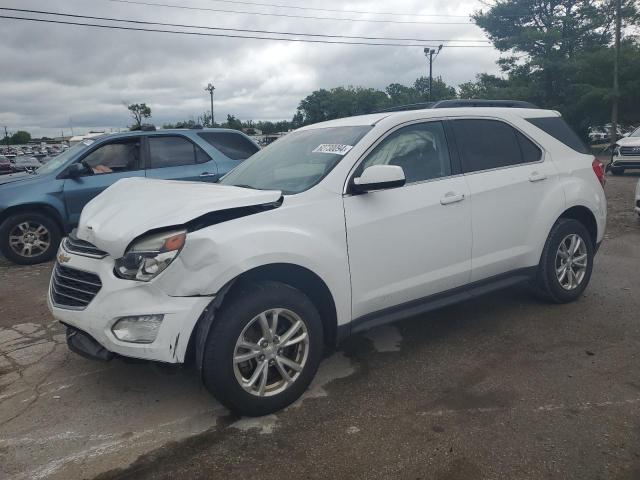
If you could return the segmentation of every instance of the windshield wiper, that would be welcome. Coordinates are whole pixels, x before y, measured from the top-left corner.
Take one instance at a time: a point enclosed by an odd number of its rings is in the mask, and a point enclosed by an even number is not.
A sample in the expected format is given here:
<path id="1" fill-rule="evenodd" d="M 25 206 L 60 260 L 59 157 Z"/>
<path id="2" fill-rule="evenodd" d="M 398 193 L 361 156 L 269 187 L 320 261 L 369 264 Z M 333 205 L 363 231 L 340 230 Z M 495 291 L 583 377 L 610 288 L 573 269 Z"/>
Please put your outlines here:
<path id="1" fill-rule="evenodd" d="M 243 184 L 234 184 L 233 186 L 239 187 L 241 188 L 245 188 L 257 190 L 261 190 L 257 188 L 249 185 Z"/>

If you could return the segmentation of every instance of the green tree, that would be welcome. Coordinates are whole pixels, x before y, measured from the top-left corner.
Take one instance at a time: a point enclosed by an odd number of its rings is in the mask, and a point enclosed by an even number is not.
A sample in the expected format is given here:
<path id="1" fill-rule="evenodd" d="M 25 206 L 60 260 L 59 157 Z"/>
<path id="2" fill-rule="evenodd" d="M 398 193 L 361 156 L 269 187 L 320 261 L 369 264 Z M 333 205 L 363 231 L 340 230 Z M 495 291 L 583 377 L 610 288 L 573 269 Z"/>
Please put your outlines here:
<path id="1" fill-rule="evenodd" d="M 16 131 L 13 135 L 12 134 L 9 140 L 11 144 L 17 145 L 21 145 L 26 144 L 31 140 L 31 136 L 29 132 L 20 130 Z"/>
<path id="2" fill-rule="evenodd" d="M 505 54 L 497 63 L 505 74 L 504 78 L 483 74 L 474 81 L 459 85 L 459 95 L 463 98 L 504 98 L 528 100 L 542 107 L 560 111 L 571 125 L 585 135 L 588 126 L 606 122 L 609 116 L 612 80 L 612 63 L 613 53 L 611 45 L 615 2 L 607 0 L 496 0 L 489 3 L 489 10 L 476 12 L 473 16 L 474 20 L 487 34 L 496 48 Z M 638 100 L 638 79 L 633 76 L 640 60 L 637 43 L 631 37 L 623 43 L 620 80 L 622 96 L 620 121 L 633 121 L 638 115 L 632 111 Z M 638 23 L 638 11 L 634 0 L 622 0 L 624 25 Z"/>
<path id="3" fill-rule="evenodd" d="M 541 105 L 552 108 L 569 96 L 575 80 L 572 61 L 583 54 L 608 46 L 611 40 L 614 15 L 613 2 L 602 0 L 494 0 L 487 11 L 478 11 L 472 17 L 477 25 L 485 31 L 497 49 L 508 54 L 499 61 L 500 68 L 512 78 L 527 76 L 530 83 L 535 84 L 536 98 Z M 633 0 L 623 0 L 623 14 L 627 22 L 634 22 L 638 19 Z"/>
<path id="4" fill-rule="evenodd" d="M 449 86 L 443 81 L 442 77 L 437 77 L 432 80 L 432 87 L 431 100 L 436 101 L 456 98 L 456 91 L 454 87 Z M 427 102 L 429 99 L 429 77 L 422 76 L 414 81 L 413 89 L 419 102 Z"/>
<path id="5" fill-rule="evenodd" d="M 226 129 L 227 128 L 238 130 L 242 130 L 243 126 L 241 121 L 234 116 L 228 114 L 226 123 L 223 125 Z"/>
<path id="6" fill-rule="evenodd" d="M 385 89 L 385 91 L 389 99 L 389 103 L 391 106 L 412 104 L 413 103 L 417 103 L 420 101 L 417 96 L 415 89 L 406 86 L 398 83 L 393 83 L 388 85 Z"/>
<path id="7" fill-rule="evenodd" d="M 348 86 L 350 87 L 337 87 L 329 90 L 321 89 L 313 92 L 300 102 L 297 113 L 294 117 L 295 123 L 309 124 L 347 116 L 370 113 L 388 107 L 389 99 L 385 92 L 371 88 Z"/>
<path id="8" fill-rule="evenodd" d="M 143 120 L 151 117 L 151 108 L 144 103 L 137 104 L 131 104 L 126 106 L 133 118 L 134 122 L 130 129 L 133 130 L 141 130 Z"/>

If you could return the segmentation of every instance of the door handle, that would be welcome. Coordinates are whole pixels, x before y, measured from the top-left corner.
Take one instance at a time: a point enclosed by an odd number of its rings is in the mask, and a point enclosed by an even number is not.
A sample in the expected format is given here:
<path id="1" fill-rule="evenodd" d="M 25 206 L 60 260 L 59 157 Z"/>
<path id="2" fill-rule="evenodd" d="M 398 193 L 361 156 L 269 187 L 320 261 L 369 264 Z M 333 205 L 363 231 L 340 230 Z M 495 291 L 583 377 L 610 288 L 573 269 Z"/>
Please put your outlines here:
<path id="1" fill-rule="evenodd" d="M 465 198 L 464 194 L 457 194 L 454 192 L 447 192 L 440 200 L 441 205 L 446 205 L 459 202 L 463 200 Z"/>
<path id="2" fill-rule="evenodd" d="M 216 177 L 217 175 L 217 173 L 214 173 L 204 172 L 199 175 L 201 177 Z"/>
<path id="3" fill-rule="evenodd" d="M 536 182 L 545 180 L 548 177 L 544 174 L 542 174 L 536 171 L 535 171 L 530 174 L 529 179 L 530 182 Z"/>

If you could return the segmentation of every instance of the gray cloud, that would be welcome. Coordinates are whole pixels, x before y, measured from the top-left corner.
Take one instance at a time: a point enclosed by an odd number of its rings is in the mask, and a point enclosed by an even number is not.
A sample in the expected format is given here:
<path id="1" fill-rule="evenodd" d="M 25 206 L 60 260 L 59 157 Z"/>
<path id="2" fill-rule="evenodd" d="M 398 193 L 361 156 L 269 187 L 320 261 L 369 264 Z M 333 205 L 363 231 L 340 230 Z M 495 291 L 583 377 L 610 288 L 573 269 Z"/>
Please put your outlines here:
<path id="1" fill-rule="evenodd" d="M 216 84 L 215 99 L 216 119 L 224 119 L 229 112 L 243 119 L 290 119 L 302 98 L 316 89 L 347 85 L 381 88 L 392 82 L 409 84 L 426 72 L 426 60 L 421 48 L 330 45 L 200 37 L 95 29 L 84 27 L 43 24 L 0 19 L 0 126 L 7 125 L 11 131 L 26 129 L 37 135 L 56 135 L 72 126 L 76 132 L 99 128 L 122 128 L 131 122 L 122 102 L 147 102 L 153 109 L 153 123 L 158 124 L 197 116 L 208 109 L 208 97 L 203 88 L 210 79 Z M 3 2 L 3 6 L 166 22 L 256 29 L 385 37 L 448 38 L 483 38 L 482 32 L 474 25 L 408 25 L 310 20 L 203 12 L 114 3 L 105 0 L 83 1 L 12 0 Z M 497 51 L 490 48 L 448 48 L 436 60 L 434 73 L 453 85 L 472 80 L 479 72 L 496 72 Z M 416 0 L 398 0 L 392 3 L 369 0 L 313 0 L 304 5 L 341 9 L 428 13 L 468 14 L 480 6 L 476 0 L 454 3 L 447 0 L 435 0 L 426 5 Z M 205 7 L 250 10 L 249 6 L 234 6 L 207 0 L 189 0 L 188 5 Z M 288 10 L 289 13 L 322 16 L 341 16 L 337 13 Z M 256 6 L 255 11 L 280 12 L 284 11 Z M 448 18 L 433 19 L 417 18 L 427 20 L 452 21 Z"/>

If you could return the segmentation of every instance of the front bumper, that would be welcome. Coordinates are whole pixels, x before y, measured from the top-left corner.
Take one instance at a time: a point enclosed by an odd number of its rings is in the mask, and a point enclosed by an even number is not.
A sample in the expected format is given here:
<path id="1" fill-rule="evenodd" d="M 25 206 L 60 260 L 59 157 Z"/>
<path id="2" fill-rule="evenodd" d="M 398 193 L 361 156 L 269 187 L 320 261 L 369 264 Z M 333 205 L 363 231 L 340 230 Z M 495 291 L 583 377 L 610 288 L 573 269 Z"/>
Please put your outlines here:
<path id="1" fill-rule="evenodd" d="M 620 156 L 613 156 L 610 165 L 612 167 L 640 169 L 640 156 L 618 155 Z"/>
<path id="2" fill-rule="evenodd" d="M 101 259 L 91 258 L 67 252 L 60 247 L 65 259 L 64 266 L 78 270 L 94 273 L 100 277 L 102 288 L 84 309 L 75 309 L 55 304 L 51 294 L 51 282 L 49 287 L 48 306 L 55 319 L 86 334 L 105 350 L 104 356 L 108 357 L 110 352 L 121 356 L 172 363 L 184 363 L 187 346 L 193 329 L 202 313 L 214 298 L 213 296 L 171 297 L 155 286 L 153 282 L 147 283 L 120 279 L 113 274 L 114 260 L 109 256 Z M 162 313 L 164 317 L 155 342 L 145 344 L 126 342 L 116 339 L 110 328 L 119 318 L 127 316 L 149 315 Z M 86 342 L 80 342 L 78 346 L 79 351 Z"/>

